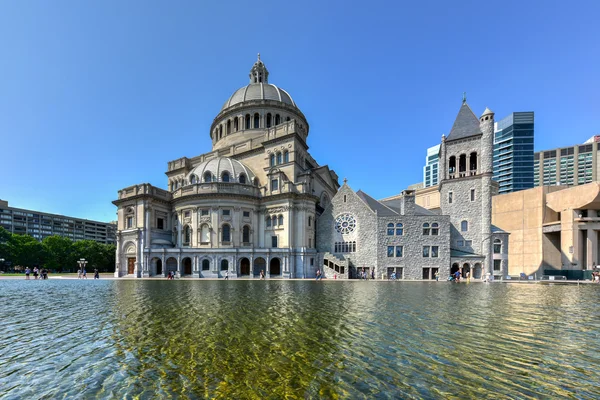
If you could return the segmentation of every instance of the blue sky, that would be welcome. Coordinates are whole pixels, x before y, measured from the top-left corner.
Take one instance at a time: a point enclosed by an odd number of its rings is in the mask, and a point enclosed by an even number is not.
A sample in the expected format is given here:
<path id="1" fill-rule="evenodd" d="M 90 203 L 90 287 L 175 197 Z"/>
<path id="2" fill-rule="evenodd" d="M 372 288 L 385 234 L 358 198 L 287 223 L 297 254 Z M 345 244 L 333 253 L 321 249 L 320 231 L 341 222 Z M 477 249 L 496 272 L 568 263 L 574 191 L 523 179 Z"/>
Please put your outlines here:
<path id="1" fill-rule="evenodd" d="M 373 1 L 361 4 L 346 1 L 264 2 L 211 1 L 0 1 L 0 197 L 13 206 L 106 221 L 115 219 L 116 208 L 111 204 L 120 188 L 145 181 L 166 189 L 167 161 L 184 156 L 192 157 L 210 151 L 209 125 L 231 93 L 248 82 L 248 72 L 258 51 L 270 72 L 269 81 L 289 91 L 308 119 L 310 152 L 320 164 L 328 164 L 356 190 L 361 189 L 377 198 L 389 196 L 421 180 L 426 148 L 439 143 L 441 135 L 449 132 L 466 90 L 469 104 L 477 115 L 489 106 L 499 119 L 514 111 L 535 111 L 535 150 L 580 143 L 599 132 L 600 1 L 425 1 L 419 2 Z"/>

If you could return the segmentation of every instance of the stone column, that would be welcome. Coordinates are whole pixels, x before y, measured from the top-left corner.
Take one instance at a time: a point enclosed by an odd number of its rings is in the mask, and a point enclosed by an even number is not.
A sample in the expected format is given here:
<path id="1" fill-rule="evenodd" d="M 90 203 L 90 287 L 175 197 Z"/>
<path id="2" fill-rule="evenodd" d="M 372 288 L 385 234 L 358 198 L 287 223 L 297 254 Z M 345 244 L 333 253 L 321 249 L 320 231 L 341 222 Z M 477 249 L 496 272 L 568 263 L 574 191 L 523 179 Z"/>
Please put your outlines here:
<path id="1" fill-rule="evenodd" d="M 166 275 L 165 270 L 166 272 L 166 267 L 165 252 L 165 248 L 164 250 L 163 248 L 161 257 L 162 269 L 162 276 L 165 277 Z"/>
<path id="2" fill-rule="evenodd" d="M 116 232 L 116 260 L 114 277 L 118 278 L 120 275 L 120 263 L 121 253 L 120 255 L 121 249 L 121 236 L 120 232 Z"/>
<path id="3" fill-rule="evenodd" d="M 146 207 L 145 226 L 145 248 L 150 248 L 151 246 L 151 214 L 152 210 L 150 207 Z"/>
<path id="4" fill-rule="evenodd" d="M 181 212 L 178 212 L 177 215 L 177 219 L 176 223 L 177 229 L 177 243 L 176 247 L 181 248 L 182 244 L 182 228 L 183 224 L 181 222 L 182 215 Z"/>
<path id="5" fill-rule="evenodd" d="M 265 225 L 266 212 L 261 209 L 258 214 L 259 225 L 258 238 L 258 247 L 260 248 L 264 248 L 265 246 L 265 235 L 266 223 Z"/>
<path id="6" fill-rule="evenodd" d="M 598 264 L 598 260 L 597 256 L 598 242 L 598 232 L 591 228 L 587 228 L 587 242 L 586 240 L 587 247 L 587 260 L 586 269 L 591 269 Z M 588 210 L 588 217 L 593 218 L 597 218 L 597 212 L 594 210 Z"/>
<path id="7" fill-rule="evenodd" d="M 177 266 L 176 277 L 179 278 L 181 277 L 181 250 L 177 255 Z"/>

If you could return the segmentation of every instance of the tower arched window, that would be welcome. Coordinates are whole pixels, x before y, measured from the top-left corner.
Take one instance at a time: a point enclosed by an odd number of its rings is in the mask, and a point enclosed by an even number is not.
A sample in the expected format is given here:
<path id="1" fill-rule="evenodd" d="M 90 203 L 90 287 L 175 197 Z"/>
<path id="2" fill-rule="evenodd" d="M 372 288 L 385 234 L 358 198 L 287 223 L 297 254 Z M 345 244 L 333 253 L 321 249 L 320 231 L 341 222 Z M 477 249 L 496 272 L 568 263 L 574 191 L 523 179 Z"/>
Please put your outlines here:
<path id="1" fill-rule="evenodd" d="M 220 125 L 219 128 L 219 137 L 222 138 L 223 134 L 223 125 Z"/>
<path id="2" fill-rule="evenodd" d="M 276 114 L 275 117 L 275 125 L 279 125 L 281 122 L 281 118 L 279 114 Z"/>
<path id="3" fill-rule="evenodd" d="M 389 236 L 393 236 L 394 234 L 394 224 L 392 223 L 388 223 L 387 226 L 387 235 Z"/>
<path id="4" fill-rule="evenodd" d="M 222 236 L 221 238 L 222 242 L 230 242 L 231 240 L 231 230 L 230 225 L 226 224 L 225 223 L 222 227 Z"/>
<path id="5" fill-rule="evenodd" d="M 242 184 L 246 184 L 246 175 L 243 173 L 242 172 L 239 176 L 239 183 Z"/>
<path id="6" fill-rule="evenodd" d="M 203 176 L 203 181 L 206 183 L 208 183 L 212 181 L 212 177 L 210 172 L 205 172 Z"/>
<path id="7" fill-rule="evenodd" d="M 227 120 L 226 129 L 226 133 L 228 136 L 231 132 L 231 120 Z"/>
<path id="8" fill-rule="evenodd" d="M 277 216 L 272 216 L 272 223 L 273 227 L 277 226 Z"/>
<path id="9" fill-rule="evenodd" d="M 461 173 L 465 173 L 466 171 L 467 165 L 466 154 L 463 154 L 459 156 L 459 174 Z"/>
<path id="10" fill-rule="evenodd" d="M 434 236 L 438 236 L 439 234 L 439 224 L 437 223 L 432 223 L 431 226 L 431 235 Z"/>
<path id="11" fill-rule="evenodd" d="M 288 163 L 289 161 L 289 151 L 286 150 L 284 153 L 283 157 L 283 161 L 284 163 Z"/>
<path id="12" fill-rule="evenodd" d="M 234 132 L 237 132 L 239 129 L 239 119 L 237 116 L 234 120 L 233 127 L 234 125 Z"/>
<path id="13" fill-rule="evenodd" d="M 449 174 L 455 174 L 456 172 L 456 158 L 455 156 L 451 156 L 449 159 L 448 170 Z"/>
<path id="14" fill-rule="evenodd" d="M 270 157 L 270 165 L 271 167 L 275 166 L 275 154 L 271 154 Z"/>
<path id="15" fill-rule="evenodd" d="M 254 116 L 254 129 L 258 129 L 260 124 L 260 115 L 257 113 L 255 113 Z"/>
<path id="16" fill-rule="evenodd" d="M 277 164 L 279 164 L 277 165 L 282 164 L 282 154 L 283 153 L 279 152 L 277 154 Z"/>
<path id="17" fill-rule="evenodd" d="M 192 184 L 193 184 L 197 183 L 197 179 L 195 175 L 193 173 L 190 178 L 191 185 Z"/>
<path id="18" fill-rule="evenodd" d="M 461 231 L 464 232 L 468 231 L 468 221 L 464 220 L 461 223 Z"/>
<path id="19" fill-rule="evenodd" d="M 187 225 L 184 229 L 184 233 L 183 244 L 186 245 L 190 245 L 191 235 L 191 229 L 189 225 Z"/>
<path id="20" fill-rule="evenodd" d="M 423 223 L 423 235 L 427 236 L 430 235 L 430 224 L 428 223 Z"/>
<path id="21" fill-rule="evenodd" d="M 246 114 L 245 119 L 245 129 L 250 129 L 251 127 L 251 118 L 249 114 Z"/>
<path id="22" fill-rule="evenodd" d="M 397 223 L 396 226 L 396 236 L 402 236 L 403 234 L 403 224 L 401 223 Z"/>
<path id="23" fill-rule="evenodd" d="M 268 113 L 266 117 L 266 124 L 267 128 L 270 128 L 272 124 L 272 117 L 271 113 Z"/>
<path id="24" fill-rule="evenodd" d="M 222 173 L 222 182 L 230 182 L 230 176 L 228 172 L 226 171 Z"/>
<path id="25" fill-rule="evenodd" d="M 289 122 L 290 121 L 290 117 L 288 117 L 290 116 L 286 117 L 286 122 Z"/>
<path id="26" fill-rule="evenodd" d="M 476 152 L 472 152 L 469 157 L 469 165 L 470 175 L 476 175 L 478 167 L 478 163 L 477 154 Z"/>
<path id="27" fill-rule="evenodd" d="M 271 225 L 271 219 L 268 215 L 266 218 L 266 225 L 267 227 L 271 227 L 272 223 Z"/>
<path id="28" fill-rule="evenodd" d="M 243 228 L 242 235 L 242 242 L 245 243 L 249 243 L 250 241 L 250 227 L 247 225 L 246 224 Z"/>
<path id="29" fill-rule="evenodd" d="M 283 215 L 279 215 L 278 218 L 278 225 L 281 226 L 283 225 L 284 218 Z"/>
<path id="30" fill-rule="evenodd" d="M 495 239 L 493 243 L 493 253 L 496 254 L 500 254 L 501 252 L 502 241 L 499 239 Z"/>

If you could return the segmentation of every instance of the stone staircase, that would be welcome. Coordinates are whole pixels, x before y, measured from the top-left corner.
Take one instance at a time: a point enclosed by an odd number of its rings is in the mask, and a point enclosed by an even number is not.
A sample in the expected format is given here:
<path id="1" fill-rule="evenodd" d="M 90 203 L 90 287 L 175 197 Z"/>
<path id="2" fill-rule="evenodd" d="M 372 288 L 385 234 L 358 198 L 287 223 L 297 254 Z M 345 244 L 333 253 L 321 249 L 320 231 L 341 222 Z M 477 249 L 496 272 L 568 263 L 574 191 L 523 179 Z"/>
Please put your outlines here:
<path id="1" fill-rule="evenodd" d="M 337 274 L 337 279 L 349 279 L 349 264 L 348 260 L 343 260 L 328 252 L 326 252 L 323 256 L 322 268 L 323 276 L 329 279 L 334 279 Z"/>

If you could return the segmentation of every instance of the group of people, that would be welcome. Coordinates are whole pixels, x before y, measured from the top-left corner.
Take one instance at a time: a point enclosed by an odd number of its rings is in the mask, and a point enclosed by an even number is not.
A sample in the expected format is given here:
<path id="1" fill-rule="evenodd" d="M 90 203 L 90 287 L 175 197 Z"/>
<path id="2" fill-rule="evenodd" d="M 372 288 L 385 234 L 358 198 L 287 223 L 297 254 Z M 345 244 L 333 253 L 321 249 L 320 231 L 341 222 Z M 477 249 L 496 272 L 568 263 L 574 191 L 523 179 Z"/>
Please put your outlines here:
<path id="1" fill-rule="evenodd" d="M 375 279 L 375 270 L 373 269 L 370 270 L 370 272 L 363 267 L 360 271 L 359 269 L 359 278 L 362 280 Z"/>
<path id="2" fill-rule="evenodd" d="M 448 280 L 453 281 L 458 283 L 462 281 L 463 277 L 461 271 L 457 270 L 450 276 Z M 464 278 L 468 281 L 470 281 L 470 271 L 466 271 Z M 438 280 L 439 275 L 440 274 L 436 272 L 436 280 Z"/>
<path id="3" fill-rule="evenodd" d="M 87 273 L 85 268 L 80 268 L 78 271 L 78 279 L 87 279 Z M 99 273 L 98 269 L 94 269 L 94 279 L 99 279 Z"/>
<path id="4" fill-rule="evenodd" d="M 592 282 L 600 284 L 600 270 L 594 270 L 592 273 Z"/>
<path id="5" fill-rule="evenodd" d="M 32 271 L 28 266 L 25 270 L 26 280 L 30 280 L 30 275 L 33 274 L 35 280 L 40 279 L 48 279 L 48 271 L 46 268 L 38 269 L 38 267 L 34 267 Z"/>

